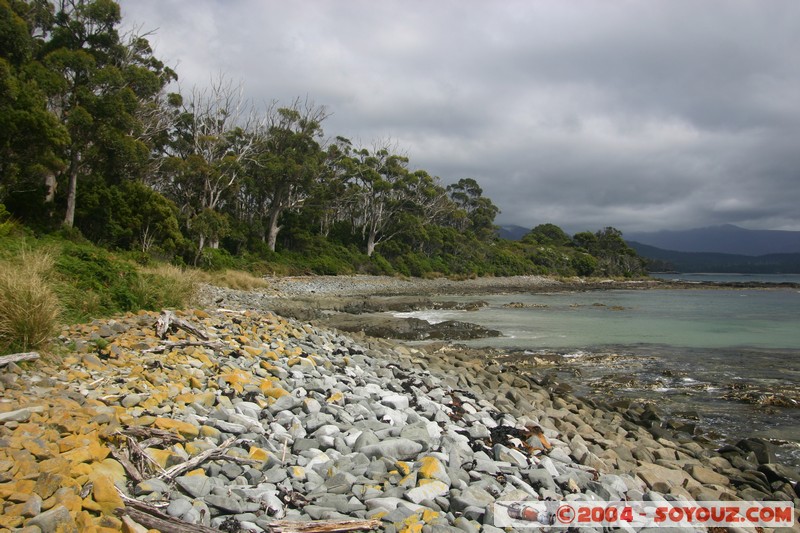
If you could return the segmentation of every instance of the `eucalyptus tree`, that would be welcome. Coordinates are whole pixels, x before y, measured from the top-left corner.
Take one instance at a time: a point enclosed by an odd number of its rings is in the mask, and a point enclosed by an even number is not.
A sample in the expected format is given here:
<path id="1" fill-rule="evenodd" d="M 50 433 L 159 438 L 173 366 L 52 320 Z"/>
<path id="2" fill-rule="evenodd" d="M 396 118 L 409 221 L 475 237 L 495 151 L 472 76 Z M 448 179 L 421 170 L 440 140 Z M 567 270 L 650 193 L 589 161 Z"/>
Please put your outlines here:
<path id="1" fill-rule="evenodd" d="M 52 176 L 62 168 L 63 162 L 59 156 L 69 139 L 66 129 L 47 109 L 47 80 L 49 75 L 35 56 L 41 37 L 41 29 L 53 16 L 51 6 L 45 2 L 27 2 L 0 0 L 0 202 L 7 200 L 10 194 L 23 194 L 44 189 L 46 177 Z"/>
<path id="2" fill-rule="evenodd" d="M 137 117 L 141 102 L 159 93 L 168 82 L 176 78 L 175 73 L 155 58 L 145 38 L 141 37 L 125 43 L 117 28 L 121 21 L 120 6 L 112 0 L 60 0 L 52 5 L 54 14 L 48 26 L 41 28 L 42 42 L 38 49 L 39 59 L 48 71 L 48 108 L 67 129 L 69 140 L 62 152 L 65 167 L 55 178 L 56 185 L 67 182 L 64 226 L 74 225 L 78 180 L 92 174 L 104 180 L 116 181 L 140 178 L 150 156 L 150 149 L 140 137 L 140 123 Z"/>
<path id="3" fill-rule="evenodd" d="M 265 126 L 254 137 L 254 152 L 248 167 L 248 177 L 240 194 L 241 205 L 257 225 L 261 233 L 260 237 L 267 245 L 271 251 L 275 251 L 278 235 L 282 228 L 280 224 L 281 216 L 286 212 L 300 209 L 326 174 L 325 162 L 326 155 L 321 143 L 323 133 L 322 123 L 329 115 L 325 108 L 297 99 L 288 107 L 272 106 L 267 113 Z"/>
<path id="4" fill-rule="evenodd" d="M 400 229 L 393 226 L 400 214 L 409 207 L 408 203 L 411 198 L 412 185 L 416 178 L 408 168 L 408 157 L 395 153 L 396 147 L 387 141 L 374 146 L 372 150 L 364 148 L 353 150 L 350 165 L 350 193 L 353 198 L 353 225 L 360 230 L 366 243 L 366 254 L 372 256 L 377 244 L 390 239 L 399 233 Z"/>
<path id="5" fill-rule="evenodd" d="M 188 228 L 197 239 L 198 256 L 207 245 L 215 249 L 226 232 L 227 225 L 221 212 L 227 201 L 234 197 L 244 175 L 247 164 L 257 153 L 259 135 L 264 121 L 246 99 L 242 85 L 235 86 L 223 76 L 219 76 L 206 87 L 193 89 L 188 101 L 183 104 L 176 123 L 176 135 L 169 150 L 170 156 L 163 169 L 166 180 L 161 186 L 167 195 L 174 199 L 187 219 Z"/>
<path id="6" fill-rule="evenodd" d="M 483 191 L 476 180 L 472 178 L 462 178 L 458 182 L 447 187 L 447 191 L 453 202 L 467 215 L 456 219 L 460 230 L 471 230 L 479 239 L 488 240 L 494 237 L 495 233 L 494 219 L 500 211 L 489 198 L 483 195 Z"/>

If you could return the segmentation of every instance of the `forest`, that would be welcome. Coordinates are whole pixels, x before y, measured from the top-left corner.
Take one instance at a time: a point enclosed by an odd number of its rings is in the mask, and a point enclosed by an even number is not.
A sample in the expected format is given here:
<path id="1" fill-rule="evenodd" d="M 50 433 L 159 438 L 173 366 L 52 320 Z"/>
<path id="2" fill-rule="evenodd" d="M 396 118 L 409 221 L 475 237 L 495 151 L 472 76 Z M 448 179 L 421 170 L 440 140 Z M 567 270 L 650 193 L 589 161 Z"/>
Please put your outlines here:
<path id="1" fill-rule="evenodd" d="M 392 139 L 375 139 L 363 146 L 324 130 L 330 110 L 305 98 L 258 107 L 245 98 L 243 85 L 218 74 L 209 85 L 175 93 L 178 73 L 156 58 L 145 33 L 123 32 L 120 6 L 112 0 L 0 0 L 0 238 L 17 234 L 89 243 L 127 256 L 140 264 L 163 262 L 209 269 L 243 268 L 259 274 L 336 274 L 355 273 L 415 276 L 501 276 L 535 274 L 570 276 L 634 277 L 644 275 L 644 263 L 612 227 L 569 235 L 553 224 L 540 224 L 518 242 L 498 238 L 494 223 L 499 210 L 473 177 L 447 176 L 448 183 L 413 164 L 410 156 Z"/>

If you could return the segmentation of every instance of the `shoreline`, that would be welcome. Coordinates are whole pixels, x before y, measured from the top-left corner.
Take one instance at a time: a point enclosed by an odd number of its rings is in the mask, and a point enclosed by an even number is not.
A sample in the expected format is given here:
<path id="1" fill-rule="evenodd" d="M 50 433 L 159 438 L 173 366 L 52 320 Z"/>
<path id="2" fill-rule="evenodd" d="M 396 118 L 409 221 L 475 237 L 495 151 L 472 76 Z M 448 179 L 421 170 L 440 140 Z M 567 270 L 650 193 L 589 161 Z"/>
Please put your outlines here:
<path id="1" fill-rule="evenodd" d="M 717 288 L 800 288 L 800 284 L 789 282 L 774 283 L 753 281 L 743 282 L 676 281 L 653 278 L 626 280 L 595 278 L 555 278 L 544 276 L 482 277 L 459 280 L 444 278 L 407 278 L 387 276 L 347 275 L 343 276 L 307 276 L 265 277 L 277 297 L 286 297 L 316 295 L 337 296 L 454 295 L 473 295 L 485 293 L 512 292 L 615 290 L 698 288 L 712 289 Z"/>
<path id="2" fill-rule="evenodd" d="M 551 383 L 467 353 L 440 352 L 338 331 L 260 311 L 205 309 L 177 313 L 194 331 L 178 326 L 162 339 L 154 334 L 155 313 L 139 313 L 65 329 L 59 341 L 70 348 L 64 360 L 0 367 L 0 507 L 0 530 L 47 523 L 83 529 L 93 526 L 122 528 L 124 519 L 143 524 L 158 512 L 187 532 L 191 525 L 270 533 L 279 521 L 352 520 L 371 521 L 387 532 L 502 531 L 493 526 L 498 501 L 583 500 L 688 501 L 776 499 L 798 503 L 798 472 L 775 463 L 768 444 L 745 434 L 739 443 L 720 449 L 656 424 L 659 416 L 650 408 L 631 404 L 612 407 L 581 399 Z"/>

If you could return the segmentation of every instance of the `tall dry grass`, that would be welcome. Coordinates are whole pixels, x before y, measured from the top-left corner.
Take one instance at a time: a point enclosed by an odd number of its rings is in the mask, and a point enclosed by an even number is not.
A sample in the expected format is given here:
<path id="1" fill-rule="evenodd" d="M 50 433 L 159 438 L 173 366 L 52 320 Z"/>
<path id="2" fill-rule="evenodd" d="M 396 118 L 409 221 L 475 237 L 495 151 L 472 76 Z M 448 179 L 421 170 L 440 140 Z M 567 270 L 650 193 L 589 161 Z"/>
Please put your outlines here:
<path id="1" fill-rule="evenodd" d="M 147 308 L 163 307 L 180 308 L 186 307 L 194 303 L 199 284 L 203 281 L 198 270 L 181 268 L 170 264 L 160 264 L 156 266 L 139 268 L 142 275 L 133 289 L 141 306 Z"/>
<path id="2" fill-rule="evenodd" d="M 234 270 L 228 270 L 209 272 L 203 272 L 199 274 L 202 281 L 209 284 L 232 289 L 245 291 L 264 288 L 268 288 L 269 284 L 266 280 L 244 271 Z"/>
<path id="3" fill-rule="evenodd" d="M 60 308 L 58 299 L 50 284 L 50 278 L 53 268 L 53 257 L 44 251 L 23 251 L 15 258 L 0 262 L 0 352 L 22 351 L 45 348 L 57 331 L 60 323 Z"/>

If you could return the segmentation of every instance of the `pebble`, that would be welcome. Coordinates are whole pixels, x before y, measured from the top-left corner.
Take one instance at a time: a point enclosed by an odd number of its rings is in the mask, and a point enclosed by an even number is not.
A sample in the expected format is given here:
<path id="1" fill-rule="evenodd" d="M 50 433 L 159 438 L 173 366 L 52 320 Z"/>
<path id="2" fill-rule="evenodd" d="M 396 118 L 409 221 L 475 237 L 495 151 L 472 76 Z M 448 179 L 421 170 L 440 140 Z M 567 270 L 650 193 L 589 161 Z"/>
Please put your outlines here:
<path id="1" fill-rule="evenodd" d="M 68 355 L 59 363 L 46 363 L 8 378 L 0 411 L 0 520 L 0 528 L 38 527 L 42 531 L 76 531 L 90 527 L 123 527 L 112 511 L 122 504 L 115 489 L 142 501 L 168 500 L 167 514 L 198 525 L 265 530 L 273 518 L 300 520 L 377 517 L 387 531 L 499 531 L 493 527 L 493 504 L 498 498 L 531 499 L 649 498 L 796 497 L 797 472 L 775 464 L 768 445 L 747 438 L 722 454 L 698 444 L 689 447 L 665 438 L 656 441 L 646 428 L 563 393 L 556 394 L 493 363 L 489 373 L 481 360 L 459 359 L 370 338 L 355 338 L 264 312 L 186 311 L 181 316 L 206 332 L 217 347 L 190 346 L 173 348 L 160 353 L 142 351 L 160 345 L 150 326 L 158 316 L 150 313 L 118 317 L 112 322 L 73 326 L 62 335 L 64 344 L 107 334 L 112 356 L 105 360 L 92 354 Z M 178 465 L 233 438 L 227 450 L 178 474 L 171 485 L 149 460 L 142 461 L 146 480 L 128 485 L 127 474 L 111 453 L 127 452 L 127 441 L 116 434 L 136 428 L 174 436 L 169 442 L 150 439 L 143 451 L 163 468 Z M 550 443 L 547 449 L 538 437 L 521 437 L 530 425 L 537 425 Z M 171 334 L 171 342 L 194 339 L 181 329 Z M 126 530 L 138 530 L 126 519 Z"/>

